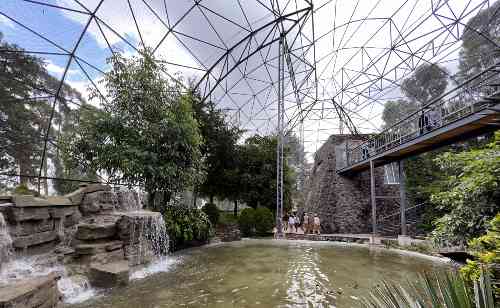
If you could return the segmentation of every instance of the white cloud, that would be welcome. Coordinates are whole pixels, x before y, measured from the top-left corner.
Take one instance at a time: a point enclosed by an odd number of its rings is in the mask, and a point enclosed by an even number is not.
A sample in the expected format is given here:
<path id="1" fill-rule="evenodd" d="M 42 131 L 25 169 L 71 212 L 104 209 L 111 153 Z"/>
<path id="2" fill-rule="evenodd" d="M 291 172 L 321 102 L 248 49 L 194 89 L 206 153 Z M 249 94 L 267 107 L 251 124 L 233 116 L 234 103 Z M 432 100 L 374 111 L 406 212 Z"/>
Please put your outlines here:
<path id="1" fill-rule="evenodd" d="M 50 74 L 51 72 L 54 76 L 58 77 L 62 77 L 63 72 L 64 74 L 65 67 L 60 66 L 54 63 L 54 62 L 50 60 L 46 60 L 45 63 L 46 63 L 45 67 Z M 67 76 L 78 73 L 78 71 L 73 69 L 68 69 L 67 74 Z"/>
<path id="2" fill-rule="evenodd" d="M 15 26 L 14 22 L 2 15 L 0 15 L 0 25 L 3 25 L 10 28 L 15 28 Z"/>

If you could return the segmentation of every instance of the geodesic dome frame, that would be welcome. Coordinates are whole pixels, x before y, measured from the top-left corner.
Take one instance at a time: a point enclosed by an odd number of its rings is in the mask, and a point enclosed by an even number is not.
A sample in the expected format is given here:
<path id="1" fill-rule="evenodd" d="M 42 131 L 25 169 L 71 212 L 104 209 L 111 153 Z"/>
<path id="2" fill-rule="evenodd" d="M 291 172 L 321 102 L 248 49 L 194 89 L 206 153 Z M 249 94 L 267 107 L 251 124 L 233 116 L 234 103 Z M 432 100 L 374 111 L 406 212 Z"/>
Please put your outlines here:
<path id="1" fill-rule="evenodd" d="M 311 155 L 331 133 L 364 133 L 378 131 L 382 126 L 381 115 L 385 101 L 401 98 L 400 83 L 425 62 L 443 65 L 452 80 L 456 71 L 463 33 L 467 29 L 481 40 L 491 36 L 481 28 L 469 29 L 467 23 L 472 17 L 494 4 L 487 0 L 449 1 L 439 0 L 398 2 L 390 0 L 365 1 L 319 0 L 268 0 L 203 1 L 155 0 L 4 0 L 0 5 L 0 30 L 7 40 L 23 48 L 25 53 L 43 58 L 47 70 L 59 83 L 53 92 L 34 95 L 32 100 L 49 99 L 52 110 L 45 122 L 46 131 L 38 140 L 42 144 L 41 165 L 35 177 L 41 177 L 48 144 L 58 142 L 49 138 L 49 129 L 58 126 L 53 114 L 62 104 L 79 105 L 80 98 L 65 94 L 64 87 L 68 85 L 78 90 L 86 97 L 88 87 L 103 91 L 99 84 L 108 67 L 106 59 L 116 52 L 133 55 L 143 46 L 151 47 L 157 59 L 167 65 L 172 79 L 179 72 L 187 79 L 192 79 L 204 98 L 212 100 L 224 111 L 232 122 L 252 133 L 269 134 L 282 131 L 282 135 L 294 132 L 304 144 L 306 151 Z M 0 54 L 19 52 L 14 50 L 0 50 Z M 492 48 L 500 47 L 492 39 Z"/>

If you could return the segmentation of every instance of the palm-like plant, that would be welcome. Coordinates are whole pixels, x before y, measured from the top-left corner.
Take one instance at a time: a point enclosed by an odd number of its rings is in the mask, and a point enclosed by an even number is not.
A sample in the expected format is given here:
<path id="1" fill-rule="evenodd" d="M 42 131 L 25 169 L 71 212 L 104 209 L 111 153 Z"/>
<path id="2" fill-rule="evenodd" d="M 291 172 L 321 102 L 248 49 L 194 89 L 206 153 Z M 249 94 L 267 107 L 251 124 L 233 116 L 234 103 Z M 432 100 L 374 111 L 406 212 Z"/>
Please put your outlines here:
<path id="1" fill-rule="evenodd" d="M 492 285 L 490 277 L 482 271 L 479 281 L 474 281 L 474 292 L 469 291 L 465 281 L 459 274 L 454 272 L 441 274 L 435 273 L 423 273 L 416 282 L 409 282 L 406 287 L 385 281 L 383 281 L 370 292 L 370 296 L 362 299 L 362 307 L 369 308 L 467 308 L 494 308 L 495 306 L 492 289 Z"/>

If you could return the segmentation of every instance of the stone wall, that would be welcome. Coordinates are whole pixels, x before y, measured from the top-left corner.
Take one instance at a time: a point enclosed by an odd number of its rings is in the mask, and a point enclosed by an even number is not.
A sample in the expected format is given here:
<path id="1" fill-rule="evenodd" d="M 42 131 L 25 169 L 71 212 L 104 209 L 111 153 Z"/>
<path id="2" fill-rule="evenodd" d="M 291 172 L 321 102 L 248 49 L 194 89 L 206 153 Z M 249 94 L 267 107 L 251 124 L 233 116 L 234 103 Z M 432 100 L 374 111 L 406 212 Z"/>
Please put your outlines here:
<path id="1" fill-rule="evenodd" d="M 9 234 L 12 238 L 12 245 L 15 250 L 29 254 L 54 248 L 57 243 L 64 242 L 70 230 L 77 224 L 81 217 L 78 206 L 73 204 L 68 198 L 62 197 L 50 197 L 46 199 L 38 198 L 27 195 L 17 195 L 10 197 L 3 197 L 0 201 L 0 211 L 6 220 Z"/>
<path id="2" fill-rule="evenodd" d="M 371 233 L 370 175 L 369 170 L 352 176 L 341 176 L 336 173 L 337 166 L 343 162 L 337 160 L 345 146 L 346 140 L 350 145 L 362 143 L 361 138 L 351 135 L 332 135 L 316 153 L 314 165 L 309 178 L 306 183 L 306 198 L 304 208 L 299 210 L 300 214 L 305 211 L 317 213 L 321 219 L 322 233 Z M 399 185 L 384 185 L 384 168 L 375 168 L 376 196 L 397 196 L 399 192 Z M 377 199 L 377 217 L 384 217 L 399 210 L 399 205 L 393 200 L 387 200 Z"/>

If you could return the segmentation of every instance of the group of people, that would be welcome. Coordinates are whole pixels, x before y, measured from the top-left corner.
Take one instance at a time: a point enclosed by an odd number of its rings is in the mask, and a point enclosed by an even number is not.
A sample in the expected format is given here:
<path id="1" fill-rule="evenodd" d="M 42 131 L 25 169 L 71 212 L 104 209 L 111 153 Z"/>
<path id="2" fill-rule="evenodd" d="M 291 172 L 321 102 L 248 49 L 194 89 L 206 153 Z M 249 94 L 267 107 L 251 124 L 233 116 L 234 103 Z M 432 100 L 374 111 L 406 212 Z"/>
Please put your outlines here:
<path id="1" fill-rule="evenodd" d="M 304 234 L 320 234 L 321 223 L 319 218 L 317 214 L 313 213 L 302 213 L 302 220 L 295 212 L 290 215 L 286 214 L 283 218 L 284 226 L 284 232 L 289 233 L 300 233 L 299 230 L 301 228 Z"/>

